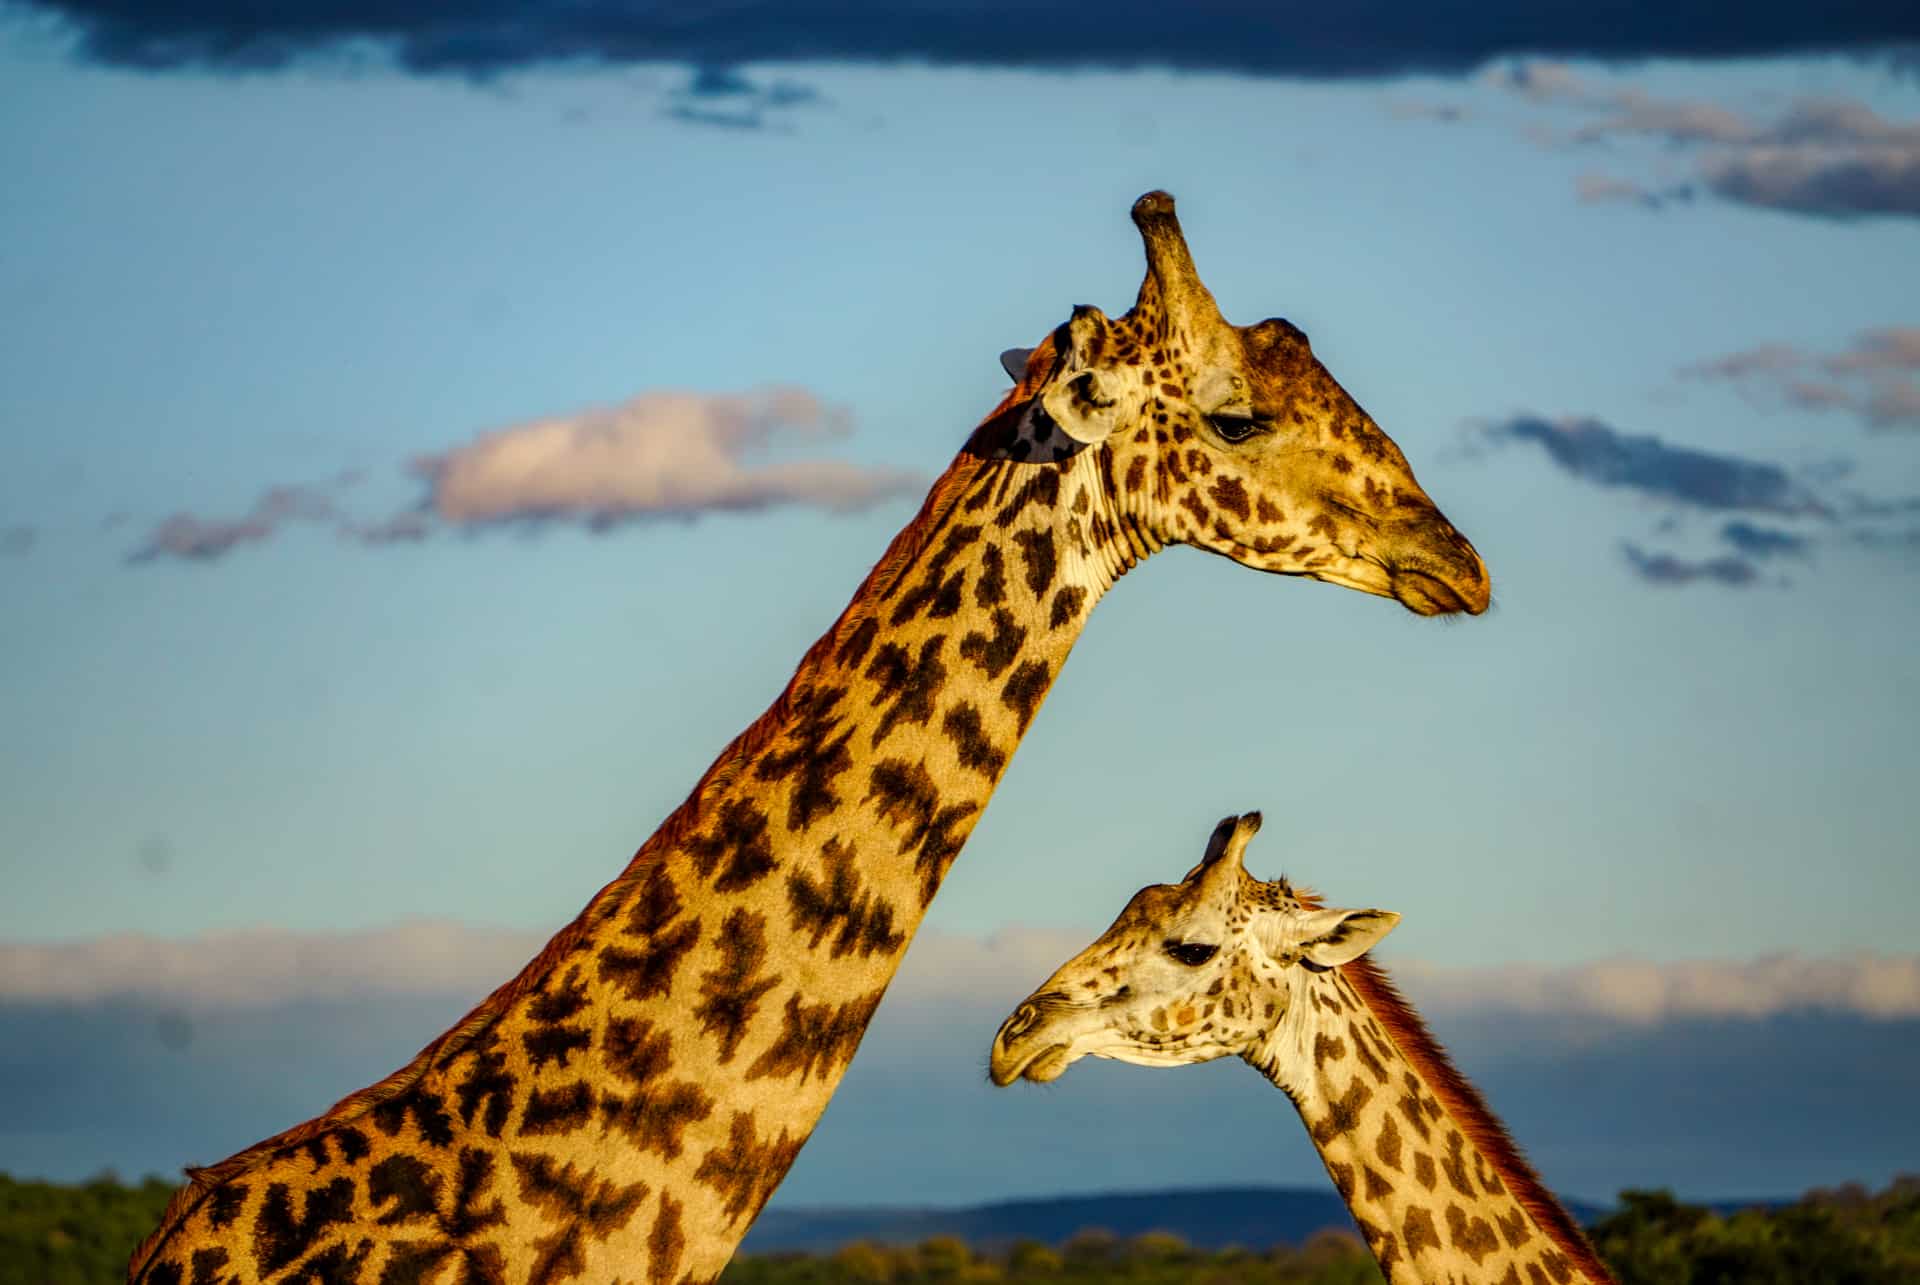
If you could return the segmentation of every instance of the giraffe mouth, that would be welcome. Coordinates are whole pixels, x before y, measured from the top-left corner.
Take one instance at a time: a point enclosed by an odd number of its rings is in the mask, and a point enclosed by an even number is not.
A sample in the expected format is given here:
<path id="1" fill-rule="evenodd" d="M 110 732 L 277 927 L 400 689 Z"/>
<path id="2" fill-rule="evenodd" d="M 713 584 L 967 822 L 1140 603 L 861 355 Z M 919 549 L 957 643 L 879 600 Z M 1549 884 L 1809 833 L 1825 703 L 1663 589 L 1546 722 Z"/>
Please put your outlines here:
<path id="1" fill-rule="evenodd" d="M 1399 568 L 1389 571 L 1389 589 L 1393 598 L 1406 608 L 1424 616 L 1464 613 L 1477 615 L 1484 611 L 1487 605 L 1484 595 L 1472 603 L 1458 591 L 1437 576 L 1410 568 Z"/>
<path id="2" fill-rule="evenodd" d="M 1030 1051 L 1015 1053 L 1003 1044 L 996 1044 L 989 1073 L 992 1081 L 997 1087 L 1005 1087 L 1020 1078 L 1036 1083 L 1046 1083 L 1058 1079 L 1073 1061 L 1068 1044 L 1052 1043 Z"/>

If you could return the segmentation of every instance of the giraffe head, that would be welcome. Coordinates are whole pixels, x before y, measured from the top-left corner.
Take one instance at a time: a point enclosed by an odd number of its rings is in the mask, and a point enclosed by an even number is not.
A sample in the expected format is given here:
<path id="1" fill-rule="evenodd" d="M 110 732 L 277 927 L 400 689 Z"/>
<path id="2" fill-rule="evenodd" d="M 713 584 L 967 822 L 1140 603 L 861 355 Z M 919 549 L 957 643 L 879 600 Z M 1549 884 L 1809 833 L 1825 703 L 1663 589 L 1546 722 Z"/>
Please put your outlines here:
<path id="1" fill-rule="evenodd" d="M 1391 930 L 1400 917 L 1389 911 L 1310 908 L 1284 880 L 1265 884 L 1243 870 L 1244 848 L 1261 823 L 1259 813 L 1224 819 L 1215 829 L 1203 859 L 1179 884 L 1150 886 L 1137 893 L 1106 933 L 1059 969 L 1001 1025 L 991 1048 L 990 1076 L 1000 1086 L 1019 1078 L 1045 1082 L 1057 1078 L 1076 1060 L 1089 1055 L 1149 1066 L 1184 1065 L 1230 1055 L 1250 1057 L 1270 1045 L 1274 1029 L 1287 1020 L 1312 1022 L 1312 993 L 1330 969 L 1359 957 Z"/>
<path id="2" fill-rule="evenodd" d="M 1016 381 L 1017 422 L 1000 447 L 1017 460 L 1059 460 L 1097 449 L 1112 522 L 1145 553 L 1168 543 L 1188 543 L 1267 572 L 1305 576 L 1395 599 L 1417 614 L 1480 613 L 1488 606 L 1491 585 L 1480 557 L 1419 486 L 1404 455 L 1314 356 L 1305 333 L 1278 317 L 1244 327 L 1227 323 L 1195 269 L 1168 194 L 1154 191 L 1138 199 L 1131 213 L 1145 243 L 1148 271 L 1132 310 L 1116 320 L 1082 305 L 1035 350 L 1010 350 L 1001 360 Z"/>

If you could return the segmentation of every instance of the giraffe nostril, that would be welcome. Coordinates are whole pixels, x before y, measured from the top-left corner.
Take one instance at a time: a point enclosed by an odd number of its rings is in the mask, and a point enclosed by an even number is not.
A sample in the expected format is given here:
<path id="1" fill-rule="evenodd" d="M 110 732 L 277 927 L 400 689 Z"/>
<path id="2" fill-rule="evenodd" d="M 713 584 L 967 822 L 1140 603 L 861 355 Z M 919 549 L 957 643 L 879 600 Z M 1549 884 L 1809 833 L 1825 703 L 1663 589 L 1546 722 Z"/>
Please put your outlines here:
<path id="1" fill-rule="evenodd" d="M 1039 1019 L 1039 1011 L 1032 1003 L 1026 1003 L 1021 1005 L 1002 1027 L 1000 1037 L 1002 1044 L 1011 1043 L 1032 1028 Z"/>

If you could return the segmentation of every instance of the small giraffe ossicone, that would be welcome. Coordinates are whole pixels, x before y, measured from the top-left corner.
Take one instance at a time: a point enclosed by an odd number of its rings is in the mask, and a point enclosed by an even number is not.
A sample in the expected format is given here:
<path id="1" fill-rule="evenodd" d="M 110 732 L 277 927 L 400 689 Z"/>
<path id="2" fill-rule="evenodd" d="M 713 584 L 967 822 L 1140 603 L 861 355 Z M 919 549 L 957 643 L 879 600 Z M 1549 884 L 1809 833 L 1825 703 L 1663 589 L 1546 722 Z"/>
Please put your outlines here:
<path id="1" fill-rule="evenodd" d="M 1313 357 L 1304 336 L 1282 320 L 1232 327 L 1196 275 L 1167 195 L 1152 192 L 1133 207 L 1149 266 L 1133 309 L 1116 320 L 1084 307 L 1034 348 L 1005 360 L 1020 373 L 766 713 L 733 741 L 624 869 L 524 969 L 404 1067 L 310 1120 L 191 1175 L 128 1267 L 132 1283 L 226 1285 L 308 1280 L 376 1285 L 623 1280 L 658 1285 L 712 1281 L 796 1157 L 835 1090 L 911 938 L 1100 598 L 1133 563 L 1167 543 L 1188 542 L 1266 571 L 1315 578 L 1392 598 L 1422 615 L 1485 610 L 1489 583 L 1479 557 L 1420 489 L 1403 455 Z"/>
<path id="2" fill-rule="evenodd" d="M 1332 909 L 1282 879 L 1264 883 L 1244 871 L 1244 850 L 1261 823 L 1258 812 L 1220 822 L 1201 861 L 1178 883 L 1141 889 L 1105 934 L 1059 969 L 1007 1018 L 991 1045 L 990 1076 L 996 1084 L 1055 1080 L 1084 1055 L 1162 1068 L 1239 1055 L 1290 1097 L 1360 1230 L 1392 1285 L 1525 1285 L 1613 1281 L 1576 1223 L 1533 1171 L 1498 1120 L 1378 966 L 1362 956 L 1398 923 L 1397 913 L 1372 909 Z"/>

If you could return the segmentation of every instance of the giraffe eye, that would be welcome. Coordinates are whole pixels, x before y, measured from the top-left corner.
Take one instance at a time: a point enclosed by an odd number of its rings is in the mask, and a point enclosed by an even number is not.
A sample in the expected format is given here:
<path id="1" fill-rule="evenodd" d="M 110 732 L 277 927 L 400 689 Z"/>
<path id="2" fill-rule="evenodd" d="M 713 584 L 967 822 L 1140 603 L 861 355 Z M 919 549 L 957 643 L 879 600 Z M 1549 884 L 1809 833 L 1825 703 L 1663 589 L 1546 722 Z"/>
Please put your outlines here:
<path id="1" fill-rule="evenodd" d="M 1186 966 L 1196 967 L 1205 963 L 1217 953 L 1218 947 L 1212 944 L 1189 942 L 1170 942 L 1165 945 L 1166 952 L 1177 961 Z"/>
<path id="2" fill-rule="evenodd" d="M 1266 424 L 1254 417 L 1216 414 L 1208 417 L 1211 425 L 1217 434 L 1230 444 L 1238 444 L 1244 442 L 1265 428 Z"/>

